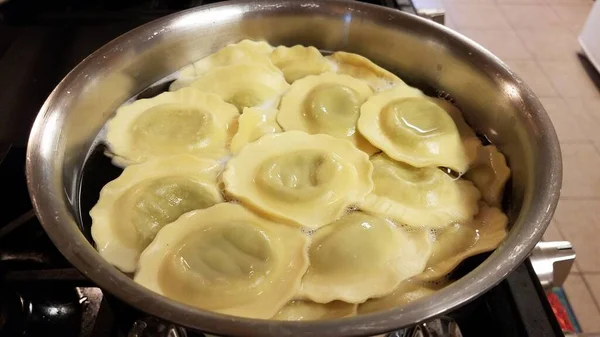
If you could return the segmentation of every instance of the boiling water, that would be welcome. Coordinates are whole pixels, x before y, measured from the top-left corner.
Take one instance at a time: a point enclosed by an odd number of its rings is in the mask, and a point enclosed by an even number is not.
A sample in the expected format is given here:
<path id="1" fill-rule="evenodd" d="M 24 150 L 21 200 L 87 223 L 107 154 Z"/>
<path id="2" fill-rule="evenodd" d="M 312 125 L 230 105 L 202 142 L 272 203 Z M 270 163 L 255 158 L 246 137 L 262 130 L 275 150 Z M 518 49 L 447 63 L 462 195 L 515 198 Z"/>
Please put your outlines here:
<path id="1" fill-rule="evenodd" d="M 83 168 L 79 186 L 80 209 L 79 209 L 81 229 L 88 241 L 93 244 L 93 240 L 91 236 L 91 218 L 88 213 L 98 200 L 100 192 L 104 185 L 118 177 L 123 169 L 112 164 L 110 157 L 106 155 L 110 151 L 105 144 L 106 131 L 104 127 L 97 136 L 88 154 Z M 138 99 L 154 97 L 168 90 L 169 86 L 176 78 L 177 72 L 162 79 L 123 104 L 127 104 Z M 449 277 L 453 279 L 461 277 L 473 269 L 487 258 L 488 254 L 482 254 L 468 259 L 456 268 Z M 431 87 L 425 87 L 421 85 L 415 85 L 407 82 L 407 84 L 415 86 L 422 90 L 426 95 L 445 99 L 454 104 L 454 99 L 448 94 Z M 511 180 L 506 185 L 502 209 L 507 210 L 510 197 Z M 303 227 L 302 231 L 308 235 L 312 235 L 316 230 Z M 484 145 L 491 144 L 487 138 L 477 133 Z M 448 169 L 447 173 L 458 179 L 461 175 Z M 225 199 L 229 202 L 238 203 L 223 192 Z M 223 167 L 231 157 L 225 157 L 221 161 Z M 434 241 L 437 231 L 430 231 Z M 347 212 L 355 211 L 357 207 L 350 207 Z M 332 54 L 330 52 L 322 51 L 324 55 Z"/>

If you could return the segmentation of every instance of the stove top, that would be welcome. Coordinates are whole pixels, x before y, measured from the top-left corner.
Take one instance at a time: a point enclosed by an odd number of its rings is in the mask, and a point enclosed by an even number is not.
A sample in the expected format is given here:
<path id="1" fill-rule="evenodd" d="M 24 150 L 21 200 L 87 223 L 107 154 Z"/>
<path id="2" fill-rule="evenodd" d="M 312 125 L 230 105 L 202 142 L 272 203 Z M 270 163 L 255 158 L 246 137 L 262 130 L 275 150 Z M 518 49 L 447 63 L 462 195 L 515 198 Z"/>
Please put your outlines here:
<path id="1" fill-rule="evenodd" d="M 96 287 L 65 260 L 45 234 L 34 213 L 28 196 L 24 171 L 26 142 L 32 122 L 46 97 L 66 73 L 93 51 L 117 36 L 141 24 L 185 8 L 216 2 L 208 0 L 52 0 L 0 0 L 0 108 L 0 198 L 7 201 L 0 213 L 0 336 L 61 336 L 65 337 L 128 336 L 203 336 L 203 334 L 182 329 L 139 312 Z M 484 295 L 440 320 L 393 333 L 392 336 L 429 336 L 424 332 L 448 328 L 447 334 L 439 334 L 433 336 L 546 337 L 563 335 L 530 262 L 526 261 L 504 281 Z M 415 13 L 415 9 L 410 0 L 372 0 L 364 1 Z M 454 272 L 459 276 L 486 257 L 479 256 L 466 261 Z"/>

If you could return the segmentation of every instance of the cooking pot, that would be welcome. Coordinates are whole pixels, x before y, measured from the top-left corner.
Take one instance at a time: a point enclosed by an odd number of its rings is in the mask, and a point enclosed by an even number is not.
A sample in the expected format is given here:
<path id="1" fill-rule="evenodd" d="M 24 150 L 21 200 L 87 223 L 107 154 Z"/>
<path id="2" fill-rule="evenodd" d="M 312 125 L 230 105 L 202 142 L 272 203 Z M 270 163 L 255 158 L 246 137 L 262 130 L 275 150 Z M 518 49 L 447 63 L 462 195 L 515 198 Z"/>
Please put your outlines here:
<path id="1" fill-rule="evenodd" d="M 91 55 L 66 76 L 51 94 L 41 109 L 32 129 L 27 155 L 28 186 L 36 212 L 46 232 L 69 261 L 98 286 L 144 312 L 183 326 L 219 335 L 238 336 L 339 336 L 373 335 L 412 325 L 442 314 L 467 302 L 494 286 L 524 260 L 542 236 L 551 218 L 559 197 L 562 170 L 559 144 L 553 127 L 541 104 L 527 85 L 494 55 L 472 41 L 449 29 L 426 19 L 397 11 L 363 3 L 342 1 L 230 1 L 197 8 L 170 15 L 140 27 L 112 41 Z M 312 45 L 324 51 L 346 51 L 361 54 L 397 74 L 407 82 L 428 92 L 449 95 L 463 111 L 468 122 L 506 155 L 512 173 L 505 210 L 509 216 L 510 230 L 506 240 L 481 264 L 456 282 L 432 295 L 403 307 L 345 319 L 305 322 L 286 322 L 240 318 L 197 309 L 174 301 L 143 288 L 101 258 L 85 235 L 81 219 L 87 217 L 80 204 L 82 168 L 95 145 L 99 132 L 118 106 L 154 83 L 187 64 L 211 53 L 228 44 L 245 39 L 265 39 L 273 45 Z"/>

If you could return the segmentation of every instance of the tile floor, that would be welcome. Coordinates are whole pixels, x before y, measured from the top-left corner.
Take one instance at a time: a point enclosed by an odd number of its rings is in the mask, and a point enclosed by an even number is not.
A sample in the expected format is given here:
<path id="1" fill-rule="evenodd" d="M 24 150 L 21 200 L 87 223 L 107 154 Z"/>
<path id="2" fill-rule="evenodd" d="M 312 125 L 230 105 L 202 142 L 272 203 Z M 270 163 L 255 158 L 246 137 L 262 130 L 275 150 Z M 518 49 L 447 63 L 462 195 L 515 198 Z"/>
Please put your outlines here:
<path id="1" fill-rule="evenodd" d="M 564 286 L 583 331 L 589 333 L 600 332 L 600 247 L 595 239 L 600 237 L 600 133 L 600 89 L 594 82 L 600 83 L 600 75 L 594 72 L 588 73 L 578 54 L 580 50 L 577 37 L 593 4 L 593 0 L 414 0 L 417 8 L 444 8 L 446 12 L 446 25 L 478 42 L 502 59 L 529 84 L 539 97 L 555 125 L 562 147 L 564 166 L 563 188 L 560 202 L 553 221 L 545 235 L 545 240 L 567 240 L 572 242 L 577 253 L 575 266 Z"/>

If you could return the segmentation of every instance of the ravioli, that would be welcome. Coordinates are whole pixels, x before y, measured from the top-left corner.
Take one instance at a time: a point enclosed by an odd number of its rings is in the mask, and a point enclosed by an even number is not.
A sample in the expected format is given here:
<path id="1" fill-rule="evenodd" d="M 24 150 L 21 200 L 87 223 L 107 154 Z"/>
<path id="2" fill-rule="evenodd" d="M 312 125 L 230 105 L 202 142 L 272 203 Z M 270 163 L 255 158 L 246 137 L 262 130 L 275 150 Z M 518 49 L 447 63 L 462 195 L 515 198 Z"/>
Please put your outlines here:
<path id="1" fill-rule="evenodd" d="M 499 207 L 501 204 L 505 186 L 510 176 L 510 170 L 506 162 L 504 155 L 493 145 L 488 145 L 478 147 L 477 157 L 470 170 L 465 174 L 465 178 L 473 182 L 478 187 L 482 194 L 483 198 L 488 205 Z"/>
<path id="2" fill-rule="evenodd" d="M 360 106 L 373 93 L 367 84 L 350 76 L 331 73 L 324 73 L 320 75 L 306 77 L 293 83 L 288 91 L 281 100 L 280 111 L 277 119 L 283 130 L 299 130 L 314 134 L 320 133 L 327 134 L 338 138 L 347 139 L 354 143 L 358 148 L 370 154 L 374 153 L 379 150 L 371 145 L 356 129 L 356 123 L 360 114 Z"/>
<path id="3" fill-rule="evenodd" d="M 178 74 L 177 79 L 170 86 L 170 90 L 174 91 L 189 85 L 198 77 L 210 70 L 218 67 L 241 63 L 257 63 L 276 71 L 278 70 L 272 63 L 268 55 L 273 51 L 273 47 L 266 42 L 260 41 L 243 40 L 238 43 L 228 45 L 216 52 L 181 69 Z"/>
<path id="4" fill-rule="evenodd" d="M 478 150 L 482 145 L 481 140 L 477 136 L 474 130 L 468 125 L 464 119 L 461 111 L 453 104 L 441 98 L 432 98 L 431 100 L 446 111 L 453 121 L 458 131 L 466 153 L 469 164 L 473 164 L 477 157 Z"/>
<path id="5" fill-rule="evenodd" d="M 189 85 L 194 88 L 219 95 L 223 100 L 236 106 L 240 112 L 245 108 L 250 107 L 277 107 L 283 93 L 288 89 L 289 85 L 279 70 L 275 71 L 269 67 L 256 63 L 241 63 L 215 68 L 210 70 Z"/>
<path id="6" fill-rule="evenodd" d="M 417 168 L 392 160 L 386 154 L 379 154 L 372 157 L 371 161 L 374 167 L 373 176 L 374 188 L 359 207 L 366 212 L 390 218 L 401 223 L 415 227 L 442 228 L 454 222 L 470 220 L 478 211 L 478 201 L 481 195 L 478 189 L 469 181 L 452 177 L 435 167 Z"/>
<path id="7" fill-rule="evenodd" d="M 352 304 L 339 301 L 335 301 L 325 304 L 317 303 L 309 301 L 297 300 L 293 300 L 284 306 L 273 318 L 275 320 L 300 321 L 322 320 L 333 319 L 355 316 L 357 309 L 357 304 Z"/>
<path id="8" fill-rule="evenodd" d="M 262 219 L 238 204 L 222 203 L 206 209 L 187 213 L 174 222 L 164 227 L 140 257 L 139 268 L 134 280 L 140 284 L 162 295 L 189 305 L 224 314 L 253 318 L 267 319 L 273 317 L 296 293 L 300 285 L 301 278 L 308 265 L 307 253 L 308 237 L 296 228 Z"/>
<path id="9" fill-rule="evenodd" d="M 241 150 L 245 145 L 254 141 L 266 134 L 281 132 L 282 130 L 276 120 L 278 110 L 273 108 L 245 108 L 238 121 L 238 130 L 231 142 L 231 152 L 235 154 Z"/>
<path id="10" fill-rule="evenodd" d="M 361 303 L 372 297 L 383 296 L 393 291 L 400 282 L 422 272 L 429 257 L 431 249 L 431 235 L 425 231 L 411 233 L 386 220 L 358 212 L 354 212 L 343 217 L 329 225 L 318 230 L 313 234 L 309 254 L 310 265 L 303 279 L 299 297 L 306 298 L 318 303 L 327 303 L 337 299 L 348 303 Z"/>
<path id="11" fill-rule="evenodd" d="M 370 299 L 358 306 L 358 314 L 365 314 L 404 306 L 421 298 L 431 295 L 445 286 L 447 282 L 430 282 L 432 283 L 423 282 L 413 279 L 408 279 L 410 280 L 403 281 L 394 291 L 387 295 L 382 297 Z"/>
<path id="12" fill-rule="evenodd" d="M 309 75 L 316 75 L 330 71 L 334 71 L 334 64 L 325 58 L 316 48 L 311 46 L 307 47 L 300 45 L 296 45 L 292 47 L 280 46 L 274 49 L 270 57 L 273 64 L 283 71 L 285 78 L 288 83 L 292 83 L 299 79 L 300 79 Z"/>
<path id="13" fill-rule="evenodd" d="M 392 73 L 377 65 L 368 59 L 360 55 L 346 52 L 338 51 L 327 57 L 330 60 L 336 64 L 338 73 L 345 74 L 364 81 L 369 84 L 374 91 L 378 92 L 399 85 L 406 85 L 402 80 Z"/>
<path id="14" fill-rule="evenodd" d="M 316 47 L 299 45 L 274 47 L 264 41 L 245 40 L 229 45 L 179 70 L 167 93 L 121 106 L 106 125 L 107 154 L 115 165 L 126 167 L 121 175 L 102 189 L 98 203 L 91 209 L 92 235 L 101 257 L 124 272 L 132 273 L 137 283 L 157 293 L 187 305 L 225 315 L 284 321 L 319 321 L 340 319 L 403 306 L 430 295 L 452 282 L 448 276 L 465 258 L 495 249 L 506 238 L 508 217 L 499 209 L 510 172 L 505 158 L 494 145 L 484 146 L 457 106 L 446 100 L 429 96 L 363 56 L 339 51 L 325 57 Z"/>
<path id="15" fill-rule="evenodd" d="M 360 203 L 373 187 L 371 176 L 373 167 L 365 153 L 359 150 L 348 141 L 335 138 L 324 134 L 312 135 L 299 131 L 290 131 L 282 133 L 269 134 L 252 143 L 248 144 L 233 158 L 227 163 L 223 178 L 226 192 L 243 203 L 267 216 L 293 224 L 315 229 L 325 225 L 336 219 L 351 205 Z"/>
<path id="16" fill-rule="evenodd" d="M 191 88 L 184 88 L 174 92 L 165 92 L 153 98 L 141 99 L 129 104 L 120 107 L 113 118 L 108 121 L 106 140 L 113 155 L 113 163 L 119 166 L 124 166 L 135 163 L 140 163 L 151 158 L 186 153 L 201 157 L 220 158 L 227 153 L 227 147 L 231 138 L 231 126 L 239 115 L 235 107 L 224 102 L 220 97 Z"/>
<path id="17" fill-rule="evenodd" d="M 370 143 L 379 148 L 389 156 L 394 159 L 416 167 L 438 166 L 447 167 L 462 174 L 468 169 L 469 161 L 458 131 L 452 119 L 447 112 L 428 98 L 418 89 L 403 85 L 371 96 L 362 106 L 357 126 L 360 132 Z"/>
<path id="18" fill-rule="evenodd" d="M 223 201 L 217 182 L 217 174 L 222 170 L 218 162 L 199 158 L 186 154 L 183 154 L 149 160 L 142 164 L 128 166 L 119 177 L 103 187 L 97 204 L 90 211 L 92 222 L 91 232 L 100 255 L 107 261 L 125 272 L 133 272 L 136 268 L 139 255 L 154 238 L 158 231 L 165 225 L 176 220 L 182 214 L 193 210 L 206 208 Z"/>
<path id="19" fill-rule="evenodd" d="M 424 272 L 418 276 L 420 280 L 435 280 L 451 272 L 460 262 L 469 257 L 485 252 L 491 251 L 498 247 L 506 236 L 506 229 L 508 220 L 506 216 L 500 209 L 481 203 L 479 213 L 473 220 L 455 224 L 446 228 L 438 233 L 435 241 L 432 246 L 432 253 Z"/>

